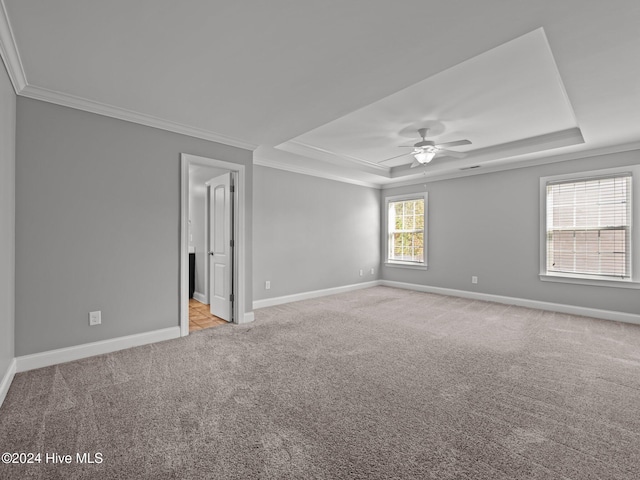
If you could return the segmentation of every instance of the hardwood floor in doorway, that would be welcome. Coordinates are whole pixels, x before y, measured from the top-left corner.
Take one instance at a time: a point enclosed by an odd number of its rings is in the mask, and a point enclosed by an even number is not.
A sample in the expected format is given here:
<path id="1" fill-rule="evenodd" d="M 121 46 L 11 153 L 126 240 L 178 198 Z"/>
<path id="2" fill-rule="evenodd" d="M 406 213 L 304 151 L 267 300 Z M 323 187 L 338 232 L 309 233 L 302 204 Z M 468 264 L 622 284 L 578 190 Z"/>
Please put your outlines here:
<path id="1" fill-rule="evenodd" d="M 224 320 L 211 314 L 209 309 L 209 305 L 201 303 L 194 299 L 189 299 L 189 333 L 196 331 L 228 323 Z"/>

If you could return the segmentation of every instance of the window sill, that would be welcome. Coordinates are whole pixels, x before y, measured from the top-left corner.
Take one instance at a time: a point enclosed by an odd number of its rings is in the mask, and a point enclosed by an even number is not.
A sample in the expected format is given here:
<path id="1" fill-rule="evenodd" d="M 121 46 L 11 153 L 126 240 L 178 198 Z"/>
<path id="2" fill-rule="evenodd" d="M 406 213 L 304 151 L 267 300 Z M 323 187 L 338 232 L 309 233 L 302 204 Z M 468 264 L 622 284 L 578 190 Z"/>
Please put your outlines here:
<path id="1" fill-rule="evenodd" d="M 578 277 L 552 274 L 540 274 L 539 277 L 541 281 L 584 285 L 633 289 L 640 289 L 640 282 L 636 282 L 631 280 L 605 279 L 599 279 Z"/>
<path id="2" fill-rule="evenodd" d="M 418 270 L 427 270 L 428 268 L 426 264 L 405 263 L 403 262 L 385 262 L 384 264 L 386 267 L 403 268 Z"/>

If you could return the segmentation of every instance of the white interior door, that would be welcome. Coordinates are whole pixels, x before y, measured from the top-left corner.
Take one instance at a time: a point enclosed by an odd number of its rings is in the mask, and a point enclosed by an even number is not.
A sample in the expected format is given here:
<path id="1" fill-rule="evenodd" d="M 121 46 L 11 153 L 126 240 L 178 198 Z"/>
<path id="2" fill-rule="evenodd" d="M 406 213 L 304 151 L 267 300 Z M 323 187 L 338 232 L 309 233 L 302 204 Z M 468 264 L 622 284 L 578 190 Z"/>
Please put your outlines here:
<path id="1" fill-rule="evenodd" d="M 227 321 L 232 321 L 233 270 L 233 197 L 232 180 L 231 171 L 209 181 L 210 192 L 209 199 L 209 212 L 210 216 L 209 223 L 209 288 L 210 312 L 214 315 Z"/>

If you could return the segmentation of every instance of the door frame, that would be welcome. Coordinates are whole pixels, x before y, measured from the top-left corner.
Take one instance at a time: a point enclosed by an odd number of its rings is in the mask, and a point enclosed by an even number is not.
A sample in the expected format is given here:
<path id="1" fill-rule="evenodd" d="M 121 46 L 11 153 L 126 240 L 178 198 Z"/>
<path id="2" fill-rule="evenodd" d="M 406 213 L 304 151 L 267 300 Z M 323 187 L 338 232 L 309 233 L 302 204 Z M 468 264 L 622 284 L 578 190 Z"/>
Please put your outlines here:
<path id="1" fill-rule="evenodd" d="M 181 336 L 187 336 L 189 332 L 189 298 L 188 243 L 189 199 L 189 165 L 198 165 L 225 169 L 236 173 L 237 182 L 234 195 L 235 203 L 235 220 L 234 224 L 235 236 L 235 244 L 234 269 L 236 273 L 233 280 L 233 288 L 236 295 L 234 305 L 234 323 L 245 323 L 253 321 L 253 312 L 245 310 L 246 298 L 246 282 L 250 279 L 246 272 L 246 251 L 245 247 L 246 231 L 246 218 L 245 211 L 247 199 L 246 174 L 244 165 L 189 154 L 181 153 L 181 191 L 180 214 L 180 240 L 179 244 L 180 266 L 180 303 L 179 321 Z"/>

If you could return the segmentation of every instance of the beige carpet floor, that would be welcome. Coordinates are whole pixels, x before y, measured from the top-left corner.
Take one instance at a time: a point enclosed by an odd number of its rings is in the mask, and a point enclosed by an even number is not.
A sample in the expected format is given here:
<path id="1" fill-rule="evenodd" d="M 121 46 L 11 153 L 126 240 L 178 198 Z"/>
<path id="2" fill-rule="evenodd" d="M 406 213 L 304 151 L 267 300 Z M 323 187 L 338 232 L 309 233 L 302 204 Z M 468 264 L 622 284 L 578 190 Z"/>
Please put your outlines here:
<path id="1" fill-rule="evenodd" d="M 0 451 L 73 454 L 73 464 L 43 463 L 27 465 L 0 465 L 0 478 L 75 479 L 207 479 L 384 479 L 640 479 L 640 326 L 437 295 L 378 287 L 344 294 L 257 310 L 255 323 L 241 326 L 226 325 L 178 339 L 18 374 L 0 411 Z M 102 464 L 78 464 L 76 453 L 102 454 Z"/>

